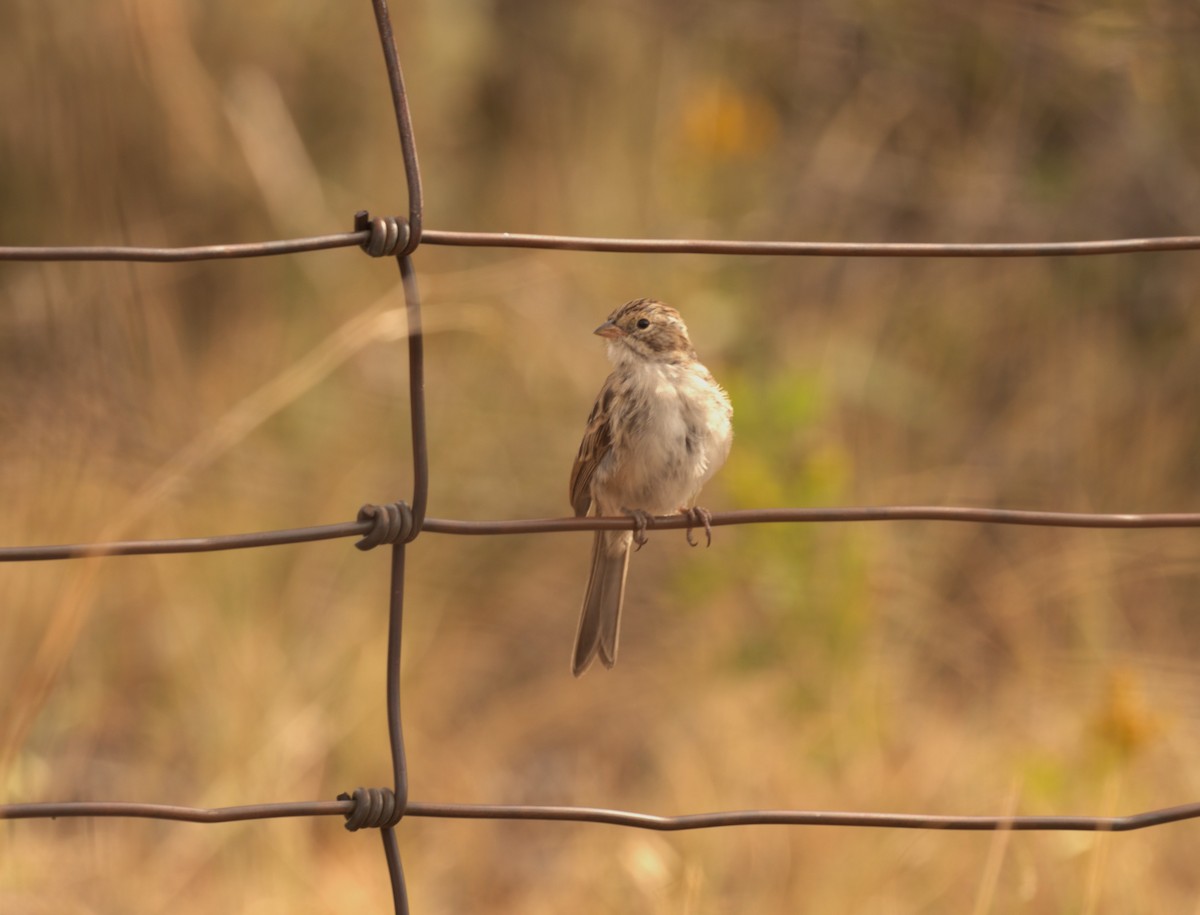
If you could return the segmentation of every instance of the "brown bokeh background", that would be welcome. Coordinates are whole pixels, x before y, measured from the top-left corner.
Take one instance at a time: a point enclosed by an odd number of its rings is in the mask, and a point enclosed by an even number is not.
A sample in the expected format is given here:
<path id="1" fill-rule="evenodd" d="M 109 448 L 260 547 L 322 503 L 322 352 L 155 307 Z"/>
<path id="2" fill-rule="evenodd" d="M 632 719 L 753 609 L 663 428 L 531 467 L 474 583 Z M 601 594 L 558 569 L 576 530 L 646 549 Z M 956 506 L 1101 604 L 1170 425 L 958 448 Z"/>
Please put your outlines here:
<path id="1" fill-rule="evenodd" d="M 680 532 L 660 532 L 632 563 L 620 665 L 574 682 L 567 668 L 590 536 L 423 537 L 410 549 L 403 705 L 414 800 L 614 806 L 666 814 L 770 806 L 942 813 L 1119 814 L 1200 799 L 1199 549 L 1193 532 L 1097 532 L 900 523 L 719 528 L 712 550 L 689 550 Z M 1200 225 L 1200 16 L 1189 2 L 665 2 L 454 2 L 397 4 L 393 14 L 414 111 L 430 228 L 685 237 L 926 241 L 1060 240 L 1195 233 Z M 1197 255 L 938 261 L 633 256 L 424 248 L 415 257 L 426 304 L 432 516 L 511 518 L 564 515 L 569 466 L 606 361 L 591 329 L 620 301 L 653 294 L 682 308 L 702 356 L 733 395 L 737 438 L 730 461 L 702 498 L 709 508 L 918 503 L 1093 511 L 1185 511 L 1200 508 Z M 361 503 L 405 497 L 410 485 L 406 375 L 395 266 L 344 250 L 265 260 L 171 265 L 10 263 L 0 268 L 0 542 L 9 545 L 225 533 L 348 520 Z M 0 801 L 125 800 L 212 806 L 316 798 L 388 779 L 383 686 L 387 558 L 338 542 L 233 553 L 0 566 Z M 6 5 L 0 12 L 0 244 L 205 244 L 346 231 L 354 211 L 403 212 L 403 177 L 370 4 L 129 1 Z M 1117 836 L 753 828 L 658 836 L 599 826 L 407 820 L 399 830 L 414 912 L 1152 912 L 1193 910 L 1200 888 L 1194 823 Z M 377 841 L 329 819 L 207 826 L 115 820 L 0 823 L 0 910 L 13 913 L 388 911 L 387 875 Z"/>

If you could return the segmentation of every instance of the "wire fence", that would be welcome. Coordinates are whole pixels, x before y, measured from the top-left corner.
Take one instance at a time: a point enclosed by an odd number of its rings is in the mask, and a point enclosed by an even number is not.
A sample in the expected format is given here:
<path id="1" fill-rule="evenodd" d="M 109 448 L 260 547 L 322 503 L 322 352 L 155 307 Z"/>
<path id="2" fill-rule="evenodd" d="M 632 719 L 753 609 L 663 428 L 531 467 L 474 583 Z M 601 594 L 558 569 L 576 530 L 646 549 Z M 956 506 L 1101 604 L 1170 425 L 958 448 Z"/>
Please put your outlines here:
<path id="1" fill-rule="evenodd" d="M 49 819 L 65 817 L 122 817 L 212 823 L 294 817 L 343 816 L 348 829 L 378 828 L 382 837 L 396 913 L 408 913 L 407 894 L 395 829 L 403 817 L 554 821 L 606 824 L 665 832 L 751 825 L 843 826 L 902 829 L 1121 832 L 1200 818 L 1200 802 L 1117 817 L 1083 816 L 958 816 L 805 810 L 743 810 L 664 817 L 629 811 L 575 806 L 444 804 L 410 801 L 401 715 L 400 668 L 407 546 L 421 534 L 486 535 L 636 528 L 630 517 L 601 517 L 476 521 L 426 518 L 429 469 L 425 416 L 424 360 L 419 291 L 411 256 L 420 244 L 613 252 L 780 256 L 886 257 L 1029 257 L 1107 255 L 1159 251 L 1200 250 L 1200 236 L 1186 236 L 1047 243 L 931 244 L 645 239 L 426 230 L 422 226 L 423 195 L 414 133 L 386 0 L 372 0 L 398 129 L 409 204 L 407 218 L 373 218 L 365 211 L 356 214 L 353 231 L 297 239 L 173 248 L 120 246 L 0 247 L 0 261 L 122 261 L 171 262 L 276 256 L 358 245 L 374 257 L 395 257 L 400 270 L 408 324 L 409 393 L 413 466 L 411 502 L 363 506 L 354 522 L 208 537 L 0 548 L 0 562 L 29 562 L 94 557 L 219 551 L 355 537 L 360 549 L 391 545 L 391 577 L 386 681 L 387 713 L 393 780 L 391 787 L 358 788 L 331 801 L 307 801 L 212 808 L 121 802 L 19 803 L 0 805 L 0 819 Z M 712 513 L 713 526 L 745 524 L 922 521 L 1117 529 L 1200 528 L 1200 513 L 1108 514 L 929 506 L 881 506 L 834 508 L 775 508 Z M 688 519 L 677 516 L 652 518 L 651 528 L 686 528 Z"/>

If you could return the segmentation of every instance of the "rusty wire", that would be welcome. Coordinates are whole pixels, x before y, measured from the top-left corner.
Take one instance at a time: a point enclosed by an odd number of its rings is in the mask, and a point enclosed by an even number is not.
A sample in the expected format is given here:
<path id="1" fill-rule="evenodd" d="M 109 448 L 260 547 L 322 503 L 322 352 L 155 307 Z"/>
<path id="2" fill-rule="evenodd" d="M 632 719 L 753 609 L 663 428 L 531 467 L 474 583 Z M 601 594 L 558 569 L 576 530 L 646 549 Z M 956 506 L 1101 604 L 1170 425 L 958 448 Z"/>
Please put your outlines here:
<path id="1" fill-rule="evenodd" d="M 613 809 L 571 806 L 520 805 L 442 804 L 411 802 L 405 807 L 405 817 L 540 821 L 600 824 L 667 832 L 759 825 L 793 825 L 925 829 L 956 831 L 1067 831 L 1124 832 L 1200 818 L 1200 802 L 1117 817 L 1061 816 L 970 816 L 853 812 L 818 810 L 739 810 L 677 816 L 661 816 Z M 355 800 L 345 799 L 336 801 L 292 802 L 212 808 L 200 808 L 146 803 L 80 802 L 13 804 L 0 809 L 9 819 L 88 817 L 140 818 L 198 823 L 224 823 L 263 819 L 311 816 L 348 816 L 355 811 Z"/>
<path id="2" fill-rule="evenodd" d="M 1065 816 L 958 816 L 802 810 L 751 810 L 668 816 L 599 808 L 533 805 L 442 804 L 410 802 L 401 716 L 400 672 L 406 545 L 424 532 L 463 535 L 517 534 L 634 528 L 630 518 L 569 518 L 478 521 L 425 518 L 430 470 L 425 422 L 423 337 L 416 274 L 409 255 L 421 244 L 610 252 L 793 256 L 880 257 L 1011 257 L 1074 256 L 1200 250 L 1200 236 L 1033 243 L 888 243 L 643 239 L 424 230 L 422 188 L 414 133 L 386 0 L 372 0 L 398 129 L 408 201 L 407 219 L 356 214 L 353 231 L 298 239 L 182 247 L 90 246 L 0 247 L 0 261 L 121 261 L 170 262 L 275 256 L 359 245 L 372 256 L 395 256 L 399 267 L 408 323 L 409 398 L 413 456 L 412 500 L 384 506 L 364 506 L 356 521 L 292 529 L 194 538 L 0 548 L 0 562 L 59 560 L 87 557 L 195 552 L 250 548 L 358 536 L 360 549 L 389 543 L 392 549 L 387 664 L 385 683 L 393 784 L 391 788 L 361 788 L 332 800 L 207 808 L 123 802 L 39 802 L 0 805 L 0 819 L 119 817 L 215 823 L 286 817 L 344 816 L 349 828 L 379 828 L 382 837 L 396 913 L 408 913 L 408 900 L 394 826 L 404 817 L 563 821 L 671 831 L 754 825 L 795 825 L 957 830 L 1020 830 L 1129 831 L 1200 818 L 1200 802 L 1117 817 Z M 770 523 L 939 521 L 1102 529 L 1200 528 L 1200 513 L 1105 514 L 936 506 L 884 506 L 880 507 L 756 509 L 712 514 L 713 526 Z M 650 526 L 665 529 L 686 527 L 684 517 L 659 517 Z"/>
<path id="3" fill-rule="evenodd" d="M 992 258 L 1087 256 L 1200 250 L 1200 236 L 1171 236 L 1081 241 L 952 243 L 834 242 L 603 237 L 500 232 L 475 232 L 423 229 L 409 217 L 410 247 L 419 236 L 419 244 L 464 247 L 515 248 L 620 253 L 835 257 Z M 262 257 L 364 245 L 370 235 L 365 229 L 348 232 L 274 241 L 179 247 L 106 246 L 0 246 L 0 261 L 116 261 L 171 262 Z"/>
<path id="4" fill-rule="evenodd" d="M 1200 513 L 1085 513 L 943 506 L 869 506 L 857 507 L 749 509 L 710 513 L 712 527 L 772 523 L 837 523 L 901 521 L 949 522 L 1084 529 L 1163 529 L 1200 527 Z M 307 527 L 204 537 L 135 540 L 0 548 L 0 562 L 30 562 L 95 557 L 209 552 L 300 543 L 370 535 L 379 523 L 370 519 Z M 421 532 L 471 536 L 637 529 L 637 522 L 624 515 L 535 519 L 479 520 L 424 518 Z M 650 530 L 685 529 L 689 523 L 683 515 L 651 517 L 647 526 Z M 388 508 L 365 505 L 363 510 Z M 385 536 L 379 542 L 390 542 Z"/>

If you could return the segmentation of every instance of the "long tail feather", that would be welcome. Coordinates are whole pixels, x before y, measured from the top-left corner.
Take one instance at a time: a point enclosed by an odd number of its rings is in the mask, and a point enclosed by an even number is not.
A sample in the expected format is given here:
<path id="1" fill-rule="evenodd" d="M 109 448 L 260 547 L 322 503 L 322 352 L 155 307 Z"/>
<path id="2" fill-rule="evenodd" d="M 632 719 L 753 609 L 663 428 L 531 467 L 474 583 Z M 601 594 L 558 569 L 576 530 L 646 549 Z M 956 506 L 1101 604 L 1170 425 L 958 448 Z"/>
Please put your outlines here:
<path id="1" fill-rule="evenodd" d="M 592 565 L 579 620 L 572 663 L 572 673 L 577 677 L 584 673 L 598 653 L 604 666 L 610 669 L 616 661 L 618 646 L 620 621 L 632 537 L 629 533 L 599 531 L 594 535 Z"/>

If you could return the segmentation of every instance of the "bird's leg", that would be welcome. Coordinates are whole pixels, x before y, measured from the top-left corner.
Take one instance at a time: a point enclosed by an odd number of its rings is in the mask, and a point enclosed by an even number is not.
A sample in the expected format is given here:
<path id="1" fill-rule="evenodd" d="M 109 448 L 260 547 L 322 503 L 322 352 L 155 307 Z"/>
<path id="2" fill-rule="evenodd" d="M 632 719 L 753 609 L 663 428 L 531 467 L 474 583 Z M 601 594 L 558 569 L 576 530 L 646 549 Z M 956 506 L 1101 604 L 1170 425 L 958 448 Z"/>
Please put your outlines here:
<path id="1" fill-rule="evenodd" d="M 699 544 L 693 538 L 693 529 L 698 525 L 703 526 L 706 537 L 706 546 L 711 546 L 712 537 L 711 522 L 711 514 L 707 509 L 697 506 L 689 508 L 681 508 L 680 513 L 684 515 L 688 522 L 686 533 L 687 542 L 693 547 Z"/>
<path id="2" fill-rule="evenodd" d="M 633 540 L 636 545 L 636 550 L 640 550 L 648 541 L 646 534 L 647 528 L 653 524 L 653 516 L 649 513 L 643 510 L 637 509 L 623 509 L 624 513 L 628 514 L 634 521 L 635 525 L 633 536 Z"/>

